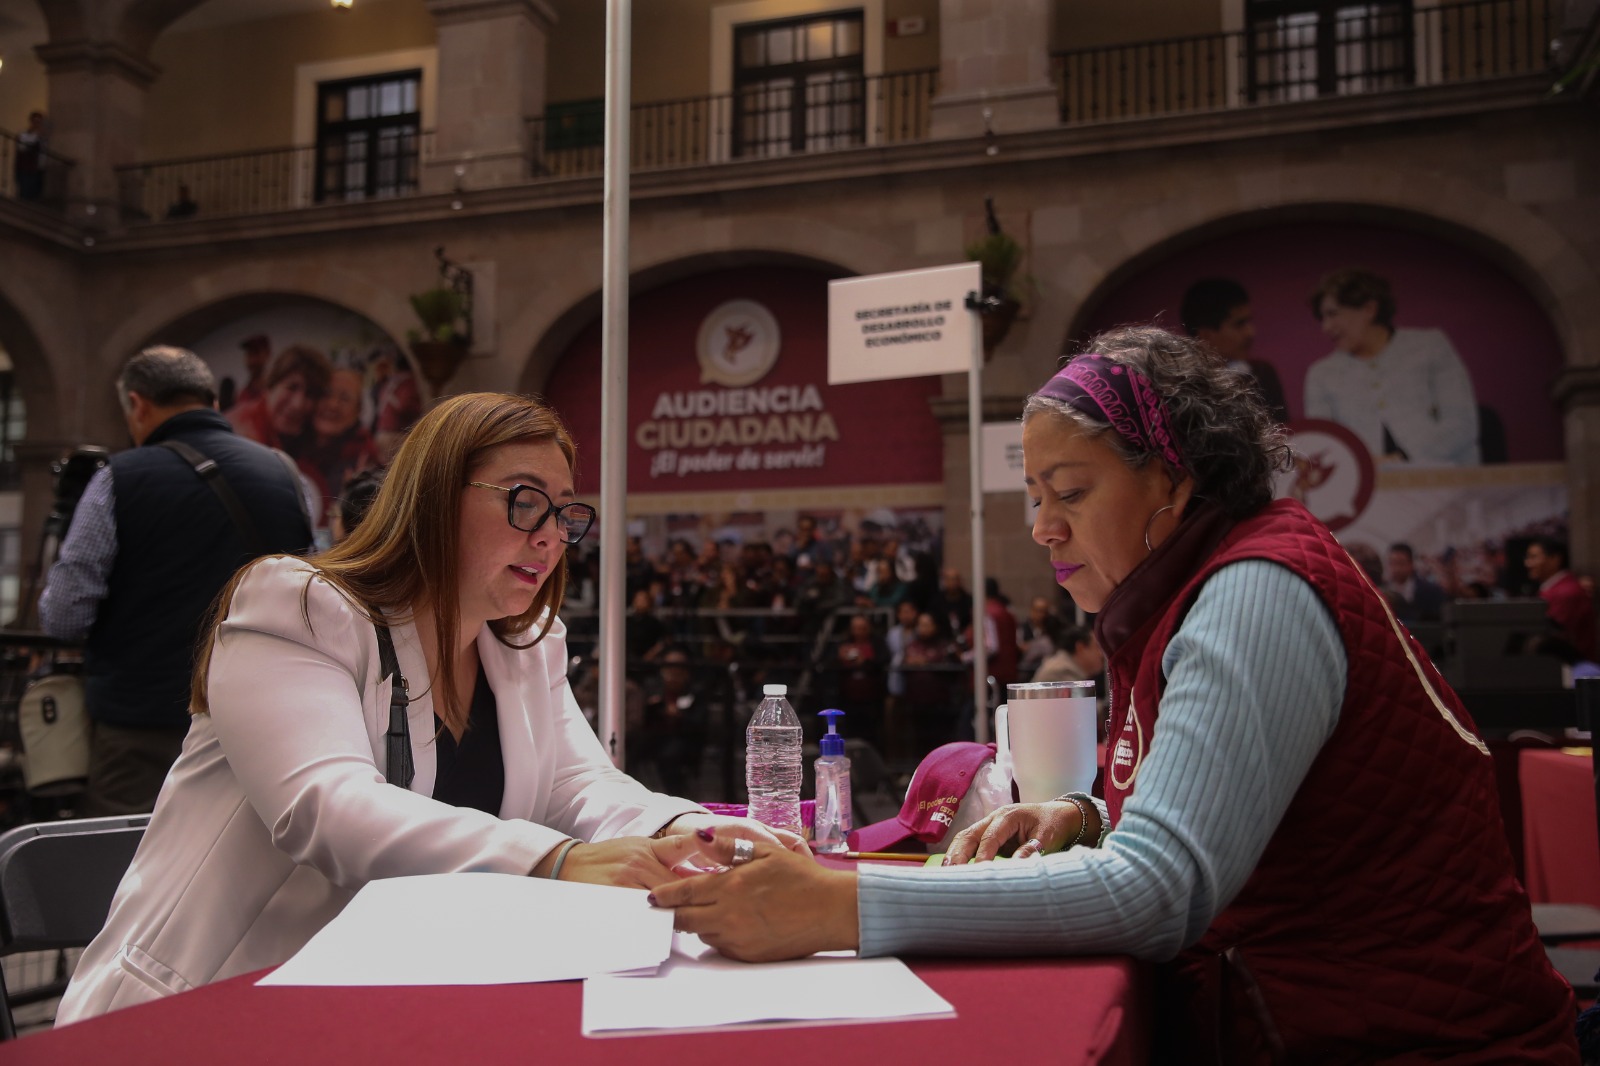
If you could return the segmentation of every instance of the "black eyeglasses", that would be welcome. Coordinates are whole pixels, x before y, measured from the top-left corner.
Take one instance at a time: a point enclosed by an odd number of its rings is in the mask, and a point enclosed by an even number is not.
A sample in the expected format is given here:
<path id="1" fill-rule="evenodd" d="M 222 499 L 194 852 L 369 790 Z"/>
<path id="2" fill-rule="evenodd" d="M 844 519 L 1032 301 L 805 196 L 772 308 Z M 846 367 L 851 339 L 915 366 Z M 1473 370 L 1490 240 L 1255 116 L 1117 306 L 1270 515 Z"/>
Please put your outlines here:
<path id="1" fill-rule="evenodd" d="M 556 519 L 556 528 L 562 541 L 569 545 L 578 543 L 592 526 L 596 516 L 596 510 L 588 504 L 572 502 L 558 507 L 546 493 L 534 486 L 518 484 L 509 488 L 489 483 L 470 482 L 468 487 L 478 487 L 507 493 L 507 521 L 513 528 L 529 533 L 538 531 L 553 514 Z"/>

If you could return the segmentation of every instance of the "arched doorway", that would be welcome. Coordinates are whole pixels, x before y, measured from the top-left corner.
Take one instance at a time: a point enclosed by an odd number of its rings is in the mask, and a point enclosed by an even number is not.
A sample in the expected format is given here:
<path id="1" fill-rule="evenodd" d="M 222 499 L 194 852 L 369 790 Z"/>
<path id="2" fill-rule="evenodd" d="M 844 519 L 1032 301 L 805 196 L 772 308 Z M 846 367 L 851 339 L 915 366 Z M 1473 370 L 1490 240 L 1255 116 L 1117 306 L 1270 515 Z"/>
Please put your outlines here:
<path id="1" fill-rule="evenodd" d="M 941 390 L 936 376 L 833 386 L 827 380 L 827 282 L 841 273 L 792 260 L 711 264 L 634 293 L 630 303 L 627 514 L 601 516 L 601 521 L 627 521 L 630 593 L 646 593 L 673 615 L 672 635 L 706 677 L 730 684 L 726 665 L 736 647 L 746 671 L 793 684 L 804 714 L 832 705 L 845 674 L 828 660 L 812 667 L 818 640 L 833 655 L 824 624 L 836 606 L 857 603 L 856 575 L 889 567 L 892 581 L 933 590 L 942 546 L 945 505 L 943 436 L 928 401 Z M 600 491 L 600 324 L 594 307 L 586 322 L 575 326 L 542 382 L 532 383 L 562 415 L 579 443 L 578 492 L 592 495 Z M 591 537 L 569 554 L 568 646 L 586 656 L 594 636 L 593 615 L 584 605 L 596 564 Z M 636 643 L 629 650 L 630 679 L 647 689 L 654 681 Z M 852 735 L 871 739 L 877 719 L 862 714 L 852 722 Z M 737 736 L 715 739 L 729 774 Z M 595 705 L 579 667 L 579 706 Z M 628 754 L 650 764 L 652 750 L 644 740 Z"/>
<path id="2" fill-rule="evenodd" d="M 39 423 L 53 424 L 52 388 L 42 345 L 19 309 L 0 296 L 0 621 L 26 621 L 18 615 L 31 615 L 31 610 L 19 611 L 25 585 L 33 587 L 37 582 L 39 531 L 26 528 L 43 515 L 25 515 L 24 501 L 31 486 L 36 498 L 49 498 L 50 458 L 29 447 L 27 442 L 40 438 Z M 30 437 L 29 428 L 30 408 L 34 414 L 36 424 Z"/>

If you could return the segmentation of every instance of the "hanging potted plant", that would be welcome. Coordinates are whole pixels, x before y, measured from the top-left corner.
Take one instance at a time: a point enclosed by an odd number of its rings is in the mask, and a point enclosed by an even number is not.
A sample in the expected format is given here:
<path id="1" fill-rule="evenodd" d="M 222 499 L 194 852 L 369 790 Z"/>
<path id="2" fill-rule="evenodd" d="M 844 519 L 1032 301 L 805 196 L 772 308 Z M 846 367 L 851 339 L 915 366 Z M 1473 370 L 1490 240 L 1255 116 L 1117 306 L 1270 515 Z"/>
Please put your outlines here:
<path id="1" fill-rule="evenodd" d="M 1023 285 L 1019 272 L 1024 250 L 1017 241 L 991 224 L 990 233 L 965 248 L 966 259 L 980 263 L 983 301 L 981 312 L 984 351 L 986 358 L 992 357 L 995 349 L 1008 333 L 1020 310 Z"/>
<path id="2" fill-rule="evenodd" d="M 437 396 L 468 355 L 472 343 L 465 296 L 453 288 L 437 287 L 411 296 L 410 301 L 423 329 L 408 331 L 408 341 L 417 365 Z"/>

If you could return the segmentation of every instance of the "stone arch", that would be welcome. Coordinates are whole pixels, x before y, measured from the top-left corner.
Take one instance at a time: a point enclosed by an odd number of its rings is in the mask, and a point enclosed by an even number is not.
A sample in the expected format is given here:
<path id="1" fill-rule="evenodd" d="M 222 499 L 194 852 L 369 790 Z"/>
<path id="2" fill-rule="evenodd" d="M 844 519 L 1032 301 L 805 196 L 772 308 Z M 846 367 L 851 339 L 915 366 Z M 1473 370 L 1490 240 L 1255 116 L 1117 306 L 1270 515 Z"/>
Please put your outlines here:
<path id="1" fill-rule="evenodd" d="M 1151 263 L 1178 250 L 1218 236 L 1289 220 L 1302 221 L 1334 218 L 1392 224 L 1429 233 L 1476 252 L 1514 276 L 1543 307 L 1554 326 L 1570 366 L 1600 364 L 1600 300 L 1600 279 L 1570 242 L 1541 216 L 1460 178 L 1383 166 L 1311 165 L 1211 182 L 1184 191 L 1186 195 L 1127 214 L 1107 240 L 1078 254 L 1068 272 L 1066 299 L 1074 308 L 1063 342 L 1069 345 L 1107 294 Z"/>
<path id="2" fill-rule="evenodd" d="M 907 263 L 903 250 L 855 231 L 779 215 L 751 215 L 709 222 L 699 220 L 664 226 L 641 226 L 632 242 L 630 290 L 639 292 L 704 271 L 756 264 L 801 265 L 839 276 L 873 273 L 922 265 Z M 516 378 L 516 389 L 538 392 L 563 351 L 581 329 L 600 313 L 601 293 L 575 271 L 543 291 L 502 333 L 502 350 L 513 360 L 521 352 L 529 353 Z"/>
<path id="3" fill-rule="evenodd" d="M 57 366 L 72 359 L 74 352 L 62 330 L 62 323 L 52 318 L 30 317 L 25 308 L 51 307 L 49 302 L 30 285 L 24 271 L 6 271 L 0 278 L 0 344 L 9 354 L 16 372 L 16 384 L 27 410 L 27 441 L 44 441 L 59 437 L 64 431 L 64 398 L 59 391 Z"/>
<path id="4" fill-rule="evenodd" d="M 73 388 L 69 366 L 76 361 L 78 350 L 68 336 L 70 324 L 51 316 L 30 315 L 28 309 L 52 306 L 31 283 L 29 271 L 18 269 L 0 272 L 0 344 L 12 360 L 15 386 L 26 411 L 26 431 L 22 440 L 13 442 L 22 498 L 20 521 L 21 601 L 16 615 L 5 620 L 10 624 L 31 625 L 39 578 L 32 565 L 38 561 L 44 523 L 54 497 L 52 463 L 69 452 L 77 441 L 68 438 L 81 395 Z"/>
<path id="5" fill-rule="evenodd" d="M 348 271 L 323 265 L 308 270 L 297 264 L 245 263 L 197 276 L 156 294 L 108 335 L 93 355 L 84 386 L 91 396 L 105 397 L 104 405 L 89 412 L 92 423 L 119 424 L 112 385 L 125 359 L 143 346 L 165 340 L 190 341 L 194 336 L 178 337 L 178 333 L 197 335 L 241 312 L 288 296 L 309 299 L 361 314 L 398 342 L 404 337 L 414 318 L 405 296 Z"/>

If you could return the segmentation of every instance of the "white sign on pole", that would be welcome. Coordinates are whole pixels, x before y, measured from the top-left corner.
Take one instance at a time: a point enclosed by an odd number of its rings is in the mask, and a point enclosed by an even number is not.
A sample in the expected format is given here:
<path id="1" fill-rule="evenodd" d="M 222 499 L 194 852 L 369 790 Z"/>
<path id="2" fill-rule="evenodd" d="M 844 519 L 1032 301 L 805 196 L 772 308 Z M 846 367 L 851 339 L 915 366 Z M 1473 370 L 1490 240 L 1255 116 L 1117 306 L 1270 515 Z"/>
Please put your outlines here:
<path id="1" fill-rule="evenodd" d="M 971 369 L 974 334 L 979 328 L 977 317 L 964 306 L 968 294 L 981 292 L 981 267 L 976 261 L 939 267 L 834 280 L 829 283 L 829 385 L 967 371 Z"/>
<path id="2" fill-rule="evenodd" d="M 1022 425 L 1020 421 L 985 423 L 982 428 L 983 462 L 981 483 L 984 493 L 1018 493 L 1021 499 L 1024 527 L 1031 529 L 1035 517 L 1032 503 L 1026 492 L 1022 445 Z"/>
<path id="3" fill-rule="evenodd" d="M 982 485 L 985 492 L 1020 492 L 1024 490 L 1024 474 L 1022 444 L 1022 425 L 1020 421 L 987 423 L 983 424 L 983 456 Z"/>

